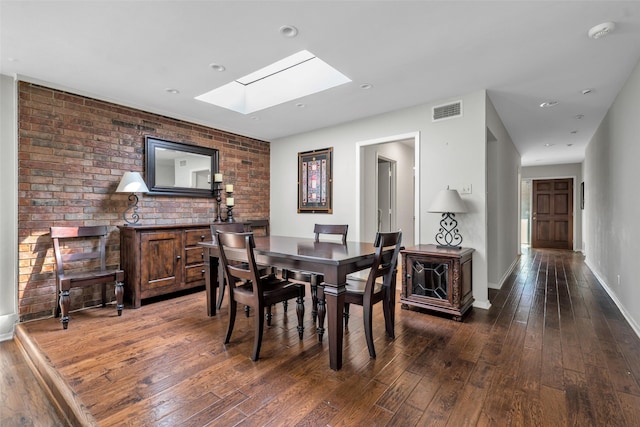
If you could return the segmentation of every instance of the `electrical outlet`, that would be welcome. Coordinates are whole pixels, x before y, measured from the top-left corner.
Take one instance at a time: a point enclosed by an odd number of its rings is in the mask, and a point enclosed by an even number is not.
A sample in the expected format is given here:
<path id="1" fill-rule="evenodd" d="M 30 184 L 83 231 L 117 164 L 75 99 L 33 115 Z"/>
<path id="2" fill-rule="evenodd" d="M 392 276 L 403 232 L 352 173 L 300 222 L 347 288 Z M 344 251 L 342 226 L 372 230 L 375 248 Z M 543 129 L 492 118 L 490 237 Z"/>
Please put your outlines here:
<path id="1" fill-rule="evenodd" d="M 464 184 L 466 185 L 461 185 L 460 188 L 459 193 L 462 194 L 471 194 L 472 192 L 472 185 L 470 184 Z"/>

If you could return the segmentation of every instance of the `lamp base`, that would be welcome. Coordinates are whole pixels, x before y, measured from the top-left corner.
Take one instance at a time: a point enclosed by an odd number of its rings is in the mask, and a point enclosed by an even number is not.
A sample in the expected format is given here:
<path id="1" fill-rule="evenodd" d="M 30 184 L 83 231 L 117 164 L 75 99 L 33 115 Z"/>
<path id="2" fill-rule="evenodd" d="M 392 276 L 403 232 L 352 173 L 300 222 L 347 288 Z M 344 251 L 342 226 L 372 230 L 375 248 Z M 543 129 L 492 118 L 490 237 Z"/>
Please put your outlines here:
<path id="1" fill-rule="evenodd" d="M 435 246 L 439 249 L 459 250 L 463 249 L 462 248 L 461 246 L 447 245 L 437 245 Z"/>
<path id="2" fill-rule="evenodd" d="M 458 224 L 455 218 L 455 214 L 453 213 L 447 212 L 442 214 L 442 218 L 440 222 L 440 228 L 438 233 L 434 236 L 439 248 L 460 249 L 460 245 L 463 241 L 462 237 L 458 232 L 457 226 Z"/>

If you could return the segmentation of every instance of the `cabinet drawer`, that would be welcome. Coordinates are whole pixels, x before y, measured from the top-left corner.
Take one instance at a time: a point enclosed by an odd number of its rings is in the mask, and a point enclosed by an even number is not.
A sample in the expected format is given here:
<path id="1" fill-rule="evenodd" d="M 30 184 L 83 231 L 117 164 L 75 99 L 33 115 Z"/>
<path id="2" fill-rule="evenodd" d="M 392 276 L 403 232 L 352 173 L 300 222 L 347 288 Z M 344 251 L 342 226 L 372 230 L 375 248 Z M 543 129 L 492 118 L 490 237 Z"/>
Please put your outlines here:
<path id="1" fill-rule="evenodd" d="M 192 285 L 196 282 L 201 282 L 203 285 L 205 282 L 205 269 L 204 265 L 197 265 L 195 266 L 191 266 L 186 268 L 186 278 L 185 282 L 190 285 Z"/>
<path id="2" fill-rule="evenodd" d="M 198 242 L 212 241 L 212 237 L 210 229 L 201 228 L 203 229 L 195 229 L 185 230 L 185 247 L 196 246 Z"/>
<path id="3" fill-rule="evenodd" d="M 193 247 L 191 248 L 186 248 L 185 251 L 186 261 L 186 265 L 201 264 L 204 262 L 204 249 L 200 247 Z"/>

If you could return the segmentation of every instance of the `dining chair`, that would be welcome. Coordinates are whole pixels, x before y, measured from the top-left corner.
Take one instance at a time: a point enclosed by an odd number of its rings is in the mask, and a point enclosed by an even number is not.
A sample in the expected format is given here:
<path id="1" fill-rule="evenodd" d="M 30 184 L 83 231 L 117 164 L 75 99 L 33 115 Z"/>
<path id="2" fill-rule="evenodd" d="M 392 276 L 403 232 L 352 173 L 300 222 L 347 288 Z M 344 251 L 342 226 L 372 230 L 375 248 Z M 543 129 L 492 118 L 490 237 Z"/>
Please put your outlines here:
<path id="1" fill-rule="evenodd" d="M 218 231 L 217 238 L 221 259 L 229 289 L 229 320 L 225 343 L 229 343 L 234 327 L 238 303 L 253 307 L 255 311 L 255 331 L 254 346 L 251 358 L 254 361 L 258 360 L 262 341 L 265 317 L 266 317 L 267 327 L 271 325 L 273 304 L 295 298 L 298 321 L 297 331 L 301 341 L 303 337 L 304 299 L 305 293 L 304 285 L 294 283 L 274 275 L 261 276 L 256 264 L 254 251 L 255 245 L 253 232 L 237 233 L 229 233 Z"/>
<path id="2" fill-rule="evenodd" d="M 106 268 L 106 248 L 107 226 L 102 226 L 54 227 L 50 227 L 50 236 L 52 240 L 56 265 L 56 278 L 58 293 L 55 317 L 62 315 L 61 320 L 64 329 L 68 329 L 70 302 L 70 289 L 77 287 L 86 287 L 99 284 L 102 288 L 102 306 L 106 307 L 106 284 L 115 283 L 116 308 L 118 316 L 122 316 L 124 287 L 124 271 L 116 268 Z"/>
<path id="3" fill-rule="evenodd" d="M 309 283 L 312 297 L 312 318 L 315 323 L 318 311 L 318 293 L 317 288 L 324 280 L 324 276 L 319 273 L 296 270 L 283 270 L 283 277 L 289 280 L 302 283 Z M 315 242 L 320 242 L 320 235 L 332 235 L 341 236 L 341 241 L 344 246 L 346 243 L 348 228 L 348 224 L 314 224 L 314 230 Z"/>
<path id="4" fill-rule="evenodd" d="M 216 243 L 216 236 L 218 231 L 238 233 L 252 231 L 251 228 L 243 223 L 237 222 L 232 222 L 230 223 L 214 223 L 210 224 L 211 233 L 214 243 Z M 225 276 L 222 268 L 220 267 L 218 275 L 218 282 L 220 285 L 220 292 L 217 304 L 217 309 L 220 309 L 223 301 L 226 284 Z M 274 270 L 270 267 L 260 266 L 260 271 L 261 275 L 269 274 Z M 247 317 L 249 316 L 249 311 L 247 306 L 245 310 Z"/>
<path id="5" fill-rule="evenodd" d="M 364 330 L 369 353 L 371 358 L 376 358 L 372 328 L 373 306 L 377 303 L 382 301 L 386 332 L 391 338 L 395 338 L 394 328 L 395 310 L 395 304 L 389 304 L 393 299 L 389 293 L 395 292 L 398 254 L 401 248 L 402 231 L 395 232 L 377 232 L 374 244 L 376 249 L 373 261 L 366 280 L 360 279 L 347 278 L 344 308 L 344 314 L 345 328 L 348 324 L 350 304 L 355 304 L 363 307 Z M 392 257 L 386 263 L 383 257 L 384 251 L 393 247 Z"/>

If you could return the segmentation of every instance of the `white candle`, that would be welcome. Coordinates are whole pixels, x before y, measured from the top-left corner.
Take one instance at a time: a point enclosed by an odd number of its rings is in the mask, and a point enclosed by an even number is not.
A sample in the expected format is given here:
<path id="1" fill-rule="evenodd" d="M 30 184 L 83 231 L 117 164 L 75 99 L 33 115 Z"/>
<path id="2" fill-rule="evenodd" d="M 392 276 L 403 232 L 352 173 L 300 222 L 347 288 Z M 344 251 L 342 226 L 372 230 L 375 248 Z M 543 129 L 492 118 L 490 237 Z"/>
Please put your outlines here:
<path id="1" fill-rule="evenodd" d="M 226 187 L 226 192 L 228 193 L 232 193 L 233 191 L 233 185 L 231 184 L 227 184 Z"/>
<path id="2" fill-rule="evenodd" d="M 214 176 L 214 181 L 217 182 L 222 182 L 223 178 L 222 174 L 220 173 L 216 173 Z"/>
<path id="3" fill-rule="evenodd" d="M 227 197 L 226 200 L 226 205 L 229 206 L 234 206 L 234 198 L 232 197 Z"/>

